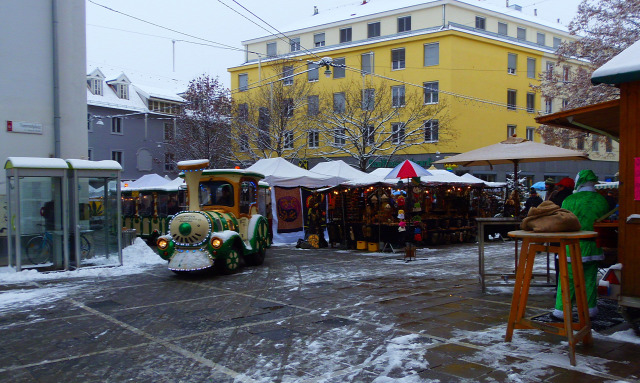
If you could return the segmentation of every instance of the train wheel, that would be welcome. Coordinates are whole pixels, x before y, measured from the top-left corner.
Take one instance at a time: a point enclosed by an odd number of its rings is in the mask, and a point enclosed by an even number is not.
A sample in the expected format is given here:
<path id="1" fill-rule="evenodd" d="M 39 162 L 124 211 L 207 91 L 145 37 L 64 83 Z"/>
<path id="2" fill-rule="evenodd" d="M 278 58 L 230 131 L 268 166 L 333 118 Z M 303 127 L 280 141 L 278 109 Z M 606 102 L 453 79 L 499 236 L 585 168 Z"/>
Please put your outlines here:
<path id="1" fill-rule="evenodd" d="M 219 259 L 216 262 L 221 273 L 228 275 L 236 273 L 240 269 L 241 253 L 239 249 L 235 246 L 231 248 L 231 249 L 225 258 Z"/>

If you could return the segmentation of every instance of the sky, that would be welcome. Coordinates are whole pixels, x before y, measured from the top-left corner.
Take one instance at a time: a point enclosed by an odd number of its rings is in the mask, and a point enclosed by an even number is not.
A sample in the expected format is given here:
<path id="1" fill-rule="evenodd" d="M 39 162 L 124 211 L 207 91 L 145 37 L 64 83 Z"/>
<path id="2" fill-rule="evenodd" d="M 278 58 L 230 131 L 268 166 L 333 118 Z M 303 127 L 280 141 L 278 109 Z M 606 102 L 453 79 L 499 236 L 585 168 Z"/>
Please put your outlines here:
<path id="1" fill-rule="evenodd" d="M 299 17 L 311 16 L 315 4 L 319 7 L 320 12 L 347 3 L 361 2 L 357 0 L 191 0 L 86 0 L 87 66 L 107 67 L 129 75 L 140 74 L 151 75 L 160 83 L 164 80 L 179 80 L 185 83 L 203 74 L 218 76 L 225 87 L 231 85 L 227 68 L 243 64 L 242 41 L 274 33 L 265 22 L 283 32 Z M 573 17 L 581 0 L 511 0 L 510 4 L 522 5 L 524 14 L 532 14 L 536 8 L 538 16 L 549 21 L 560 19 L 561 24 L 567 25 Z M 476 0 L 480 3 L 504 6 L 507 0 Z M 226 49 L 214 43 L 225 44 Z M 369 0 L 375 2 L 393 0 Z"/>

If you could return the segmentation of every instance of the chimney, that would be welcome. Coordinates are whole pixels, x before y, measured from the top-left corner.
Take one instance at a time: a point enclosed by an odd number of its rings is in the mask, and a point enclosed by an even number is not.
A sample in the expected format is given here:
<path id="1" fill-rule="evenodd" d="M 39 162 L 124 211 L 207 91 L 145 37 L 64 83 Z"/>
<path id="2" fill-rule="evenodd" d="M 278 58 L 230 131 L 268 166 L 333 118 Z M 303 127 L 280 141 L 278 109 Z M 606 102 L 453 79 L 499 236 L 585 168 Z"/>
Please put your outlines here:
<path id="1" fill-rule="evenodd" d="M 537 16 L 537 9 L 534 9 L 534 16 Z"/>
<path id="2" fill-rule="evenodd" d="M 314 11 L 313 15 L 317 15 L 319 13 L 318 8 L 317 6 L 314 6 Z"/>
<path id="3" fill-rule="evenodd" d="M 367 0 L 363 0 L 361 5 L 364 5 L 368 3 L 368 1 Z"/>

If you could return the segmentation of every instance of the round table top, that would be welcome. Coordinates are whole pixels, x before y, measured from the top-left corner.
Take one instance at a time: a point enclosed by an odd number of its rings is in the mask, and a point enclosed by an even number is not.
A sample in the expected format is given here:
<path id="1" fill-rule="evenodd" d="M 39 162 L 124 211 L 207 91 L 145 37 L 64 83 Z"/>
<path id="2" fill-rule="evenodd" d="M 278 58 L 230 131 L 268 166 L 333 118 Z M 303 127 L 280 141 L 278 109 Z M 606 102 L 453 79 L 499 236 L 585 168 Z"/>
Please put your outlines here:
<path id="1" fill-rule="evenodd" d="M 561 239 L 579 239 L 594 238 L 598 236 L 598 233 L 594 231 L 586 231 L 564 232 L 537 232 L 521 230 L 507 232 L 510 237 L 523 238 L 546 239 L 550 240 Z"/>

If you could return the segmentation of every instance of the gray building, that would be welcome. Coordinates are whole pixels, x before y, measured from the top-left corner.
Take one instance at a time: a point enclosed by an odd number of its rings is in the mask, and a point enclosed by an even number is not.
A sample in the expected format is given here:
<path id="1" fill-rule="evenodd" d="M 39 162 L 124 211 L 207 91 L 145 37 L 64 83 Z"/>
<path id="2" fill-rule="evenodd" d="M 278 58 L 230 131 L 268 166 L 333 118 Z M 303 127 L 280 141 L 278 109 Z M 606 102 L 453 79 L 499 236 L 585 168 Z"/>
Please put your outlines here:
<path id="1" fill-rule="evenodd" d="M 106 67 L 90 68 L 86 77 L 87 85 L 87 103 L 88 157 L 92 160 L 117 160 L 123 167 L 121 180 L 134 180 L 146 174 L 155 173 L 173 178 L 177 175 L 174 156 L 165 150 L 165 143 L 175 137 L 176 119 L 180 106 L 186 101 L 177 94 L 187 88 L 171 80 L 158 80 L 146 75 L 125 73 Z M 148 84 L 155 81 L 153 85 Z"/>

